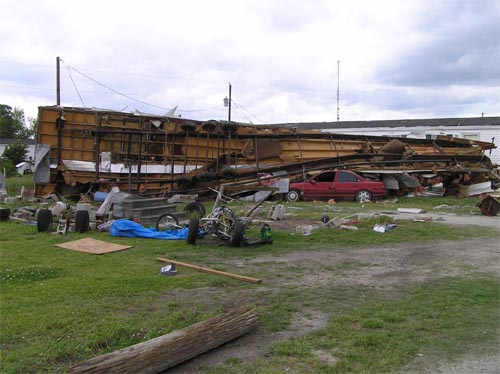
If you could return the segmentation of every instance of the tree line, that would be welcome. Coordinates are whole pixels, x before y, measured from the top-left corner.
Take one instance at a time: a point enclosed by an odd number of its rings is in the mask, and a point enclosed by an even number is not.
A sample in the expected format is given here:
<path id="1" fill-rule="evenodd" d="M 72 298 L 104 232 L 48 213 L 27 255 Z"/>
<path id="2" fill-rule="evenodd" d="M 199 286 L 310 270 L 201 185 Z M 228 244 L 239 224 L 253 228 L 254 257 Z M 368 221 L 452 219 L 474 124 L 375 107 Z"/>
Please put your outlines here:
<path id="1" fill-rule="evenodd" d="M 14 108 L 5 104 L 0 104 L 0 139 L 4 141 L 8 140 L 10 143 L 0 156 L 0 173 L 5 171 L 6 177 L 16 173 L 16 165 L 22 162 L 26 161 L 27 153 L 27 146 L 21 141 L 27 139 L 35 139 L 37 132 L 37 118 L 25 118 L 24 110 L 18 107 Z"/>

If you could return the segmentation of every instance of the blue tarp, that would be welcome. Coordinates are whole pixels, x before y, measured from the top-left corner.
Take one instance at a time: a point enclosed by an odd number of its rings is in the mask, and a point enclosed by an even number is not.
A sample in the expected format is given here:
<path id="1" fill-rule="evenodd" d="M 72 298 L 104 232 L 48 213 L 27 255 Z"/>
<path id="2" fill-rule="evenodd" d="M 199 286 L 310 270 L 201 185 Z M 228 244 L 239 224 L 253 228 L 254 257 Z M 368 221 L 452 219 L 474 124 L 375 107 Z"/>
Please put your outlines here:
<path id="1" fill-rule="evenodd" d="M 183 240 L 187 238 L 188 229 L 189 228 L 185 227 L 181 229 L 164 231 L 158 231 L 154 228 L 146 228 L 139 224 L 133 221 L 124 219 L 121 219 L 114 221 L 110 229 L 110 235 L 114 236 L 127 237 L 131 237 L 150 238 L 168 240 Z"/>

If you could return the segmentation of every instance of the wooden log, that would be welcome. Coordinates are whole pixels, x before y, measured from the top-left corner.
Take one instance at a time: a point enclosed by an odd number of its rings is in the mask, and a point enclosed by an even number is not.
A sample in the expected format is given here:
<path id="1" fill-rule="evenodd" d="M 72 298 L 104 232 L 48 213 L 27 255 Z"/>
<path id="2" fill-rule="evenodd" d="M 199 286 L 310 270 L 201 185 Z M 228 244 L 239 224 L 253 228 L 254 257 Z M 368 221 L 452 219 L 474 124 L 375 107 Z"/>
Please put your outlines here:
<path id="1" fill-rule="evenodd" d="M 91 359 L 70 368 L 70 373 L 118 373 L 122 374 L 127 373 L 135 374 L 140 373 L 157 373 L 199 355 L 236 338 L 256 328 L 259 322 L 258 317 L 252 309 L 240 309 L 199 322 L 190 326 L 150 340 L 100 356 Z"/>
<path id="2" fill-rule="evenodd" d="M 235 279 L 252 283 L 261 283 L 263 279 L 259 279 L 240 275 L 221 271 L 216 270 L 195 265 L 177 261 L 163 258 L 157 258 L 157 260 L 168 263 L 172 263 L 177 265 L 201 272 L 230 277 Z"/>

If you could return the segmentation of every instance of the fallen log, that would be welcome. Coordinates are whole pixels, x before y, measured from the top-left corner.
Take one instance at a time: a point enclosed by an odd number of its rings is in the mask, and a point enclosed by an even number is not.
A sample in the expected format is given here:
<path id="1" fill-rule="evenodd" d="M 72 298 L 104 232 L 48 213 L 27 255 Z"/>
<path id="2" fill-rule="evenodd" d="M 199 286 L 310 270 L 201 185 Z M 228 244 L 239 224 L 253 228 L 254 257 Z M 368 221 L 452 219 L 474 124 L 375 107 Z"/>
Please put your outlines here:
<path id="1" fill-rule="evenodd" d="M 178 261 L 162 258 L 157 258 L 158 261 L 175 264 L 179 266 L 185 267 L 196 271 L 208 273 L 217 275 L 226 276 L 235 279 L 252 283 L 261 283 L 263 279 L 259 279 L 222 271 L 217 270 L 203 267 Z"/>
<path id="2" fill-rule="evenodd" d="M 258 326 L 259 320 L 254 311 L 250 309 L 241 309 L 197 323 L 177 331 L 103 355 L 91 359 L 70 368 L 70 373 L 129 373 L 133 374 L 142 373 L 157 373 L 199 355 L 249 332 Z"/>

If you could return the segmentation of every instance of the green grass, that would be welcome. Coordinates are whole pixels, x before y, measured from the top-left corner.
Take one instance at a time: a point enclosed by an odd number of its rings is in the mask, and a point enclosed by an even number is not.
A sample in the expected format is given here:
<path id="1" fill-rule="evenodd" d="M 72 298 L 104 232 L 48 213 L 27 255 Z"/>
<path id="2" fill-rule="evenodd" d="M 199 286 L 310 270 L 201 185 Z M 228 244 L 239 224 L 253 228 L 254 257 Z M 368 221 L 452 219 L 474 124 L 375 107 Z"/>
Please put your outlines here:
<path id="1" fill-rule="evenodd" d="M 310 337 L 310 344 L 316 348 L 331 351 L 340 361 L 327 372 L 334 373 L 371 372 L 379 373 L 392 371 L 408 363 L 419 354 L 429 355 L 439 352 L 441 357 L 450 359 L 466 351 L 470 353 L 491 353 L 497 351 L 499 321 L 498 316 L 498 301 L 499 289 L 498 279 L 449 279 L 414 289 L 409 295 L 402 300 L 376 303 L 347 313 L 334 319 L 328 328 Z"/>
<path id="2" fill-rule="evenodd" d="M 278 373 L 282 372 L 301 373 L 379 373 L 400 372 L 421 355 L 438 357 L 448 360 L 458 357 L 465 352 L 469 354 L 498 354 L 499 323 L 498 312 L 499 280 L 493 277 L 473 279 L 449 278 L 424 285 L 411 290 L 406 296 L 399 300 L 379 300 L 350 310 L 332 319 L 328 327 L 306 336 L 275 343 L 269 350 L 270 358 L 249 364 L 231 361 L 207 371 L 212 374 L 218 374 L 238 372 L 245 373 Z M 314 354 L 318 351 L 330 356 L 335 361 L 328 363 Z"/>
<path id="3" fill-rule="evenodd" d="M 287 210 L 294 218 L 301 219 L 307 219 L 313 217 L 319 221 L 323 215 L 327 214 L 330 218 L 347 216 L 355 213 L 375 211 L 393 211 L 399 208 L 419 208 L 429 212 L 449 212 L 459 214 L 468 214 L 472 213 L 480 215 L 481 213 L 476 206 L 481 200 L 477 197 L 464 198 L 446 197 L 433 198 L 421 197 L 401 197 L 389 199 L 384 201 L 377 201 L 366 203 L 362 203 L 347 201 L 340 201 L 334 204 L 329 204 L 325 201 L 309 202 L 300 201 L 295 203 L 285 202 L 280 202 L 286 206 Z"/>
<path id="4" fill-rule="evenodd" d="M 317 348 L 326 349 L 332 342 L 327 336 L 348 333 L 340 325 L 351 326 L 353 318 L 361 321 L 354 327 L 360 331 L 343 351 L 332 353 L 347 365 L 350 351 L 376 345 L 385 339 L 381 331 L 414 321 L 420 321 L 418 326 L 423 326 L 425 313 L 446 308 L 449 303 L 437 304 L 437 299 L 418 315 L 410 316 L 411 308 L 399 303 L 377 304 L 385 309 L 385 314 L 372 308 L 363 315 L 369 301 L 380 298 L 373 290 L 365 287 L 337 287 L 329 289 L 303 289 L 294 286 L 266 291 L 265 285 L 243 284 L 235 280 L 183 269 L 177 277 L 161 277 L 158 272 L 163 265 L 155 257 L 165 257 L 255 277 L 279 278 L 281 274 L 261 268 L 247 272 L 245 268 L 235 270 L 227 262 L 239 258 L 253 258 L 261 255 L 282 254 L 298 249 L 346 250 L 371 245 L 393 245 L 408 241 L 481 237 L 495 235 L 492 230 L 481 228 L 453 228 L 431 223 L 398 222 L 397 230 L 383 234 L 375 233 L 372 228 L 380 219 L 359 223 L 360 230 L 355 232 L 332 229 L 320 229 L 305 237 L 273 229 L 274 245 L 240 248 L 221 247 L 209 239 L 200 240 L 197 246 L 188 246 L 185 242 L 111 237 L 106 233 L 92 231 L 85 235 L 71 234 L 64 236 L 36 232 L 36 227 L 13 222 L 1 222 L 0 227 L 0 369 L 6 373 L 35 372 L 64 372 L 70 366 L 86 359 L 162 335 L 223 312 L 224 308 L 220 299 L 210 299 L 205 294 L 207 288 L 221 294 L 244 291 L 252 296 L 238 301 L 256 307 L 264 329 L 279 332 L 287 327 L 293 314 L 305 308 L 324 311 L 339 319 L 324 334 L 291 341 L 272 347 L 268 361 L 247 366 L 235 359 L 226 361 L 229 372 L 239 372 L 243 366 L 247 372 L 279 373 L 289 367 L 298 372 L 306 372 L 309 364 L 319 372 L 332 369 L 315 359 L 311 352 Z M 114 243 L 132 245 L 131 249 L 99 256 L 59 248 L 54 245 L 88 236 Z M 475 294 L 471 305 L 474 318 L 491 312 L 489 288 L 485 288 L 484 308 L 474 307 L 481 299 L 477 291 L 460 289 L 466 295 Z M 438 289 L 440 297 L 459 305 L 459 292 L 451 290 L 449 296 Z M 337 266 L 339 271 L 353 269 L 364 264 L 348 263 Z M 458 307 L 452 310 L 456 324 L 461 326 L 464 316 L 457 314 Z M 468 332 L 454 329 L 448 339 Z M 444 333 L 422 330 L 421 335 L 431 333 L 439 338 Z M 258 237 L 258 227 L 249 231 L 250 237 Z M 471 329 L 479 328 L 479 323 L 470 325 Z M 432 293 L 434 288 L 430 285 L 426 292 Z M 425 298 L 421 296 L 420 303 L 424 306 Z M 432 348 L 427 341 L 422 347 Z M 178 297 L 192 293 L 190 298 Z M 418 291 L 412 299 L 417 301 Z M 449 328 L 447 321 L 442 329 Z M 301 269 L 291 269 L 299 274 Z"/>
<path id="5" fill-rule="evenodd" d="M 492 228 L 475 226 L 459 227 L 452 227 L 437 223 L 429 222 L 414 222 L 406 220 L 397 220 L 397 229 L 383 233 L 378 233 L 372 230 L 375 224 L 394 223 L 390 217 L 382 217 L 378 218 L 363 220 L 356 224 L 359 230 L 353 231 L 327 227 L 323 227 L 312 231 L 311 235 L 306 236 L 279 230 L 273 230 L 272 235 L 274 241 L 278 243 L 287 242 L 287 246 L 266 246 L 240 251 L 239 256 L 256 256 L 263 253 L 279 253 L 288 251 L 293 249 L 297 250 L 310 248 L 319 249 L 342 249 L 348 247 L 359 247 L 371 245 L 388 245 L 409 242 L 419 242 L 433 239 L 448 240 L 460 240 L 477 237 L 495 235 L 496 231 Z M 255 227 L 249 234 L 258 237 L 258 231 Z"/>
<path id="6" fill-rule="evenodd" d="M 6 191 L 9 196 L 16 196 L 20 195 L 21 190 L 22 186 L 29 189 L 34 189 L 33 175 L 26 175 L 20 176 L 21 175 L 13 177 L 6 178 Z"/>

